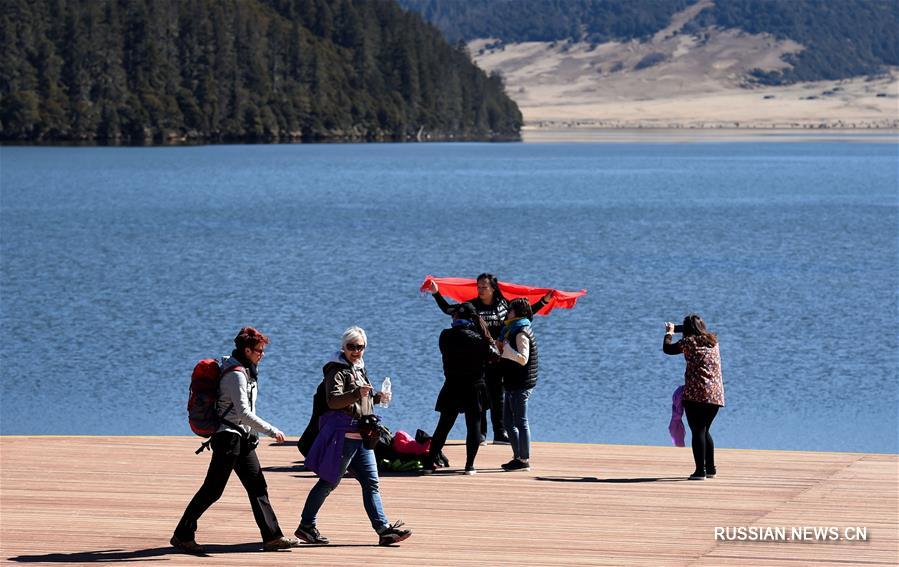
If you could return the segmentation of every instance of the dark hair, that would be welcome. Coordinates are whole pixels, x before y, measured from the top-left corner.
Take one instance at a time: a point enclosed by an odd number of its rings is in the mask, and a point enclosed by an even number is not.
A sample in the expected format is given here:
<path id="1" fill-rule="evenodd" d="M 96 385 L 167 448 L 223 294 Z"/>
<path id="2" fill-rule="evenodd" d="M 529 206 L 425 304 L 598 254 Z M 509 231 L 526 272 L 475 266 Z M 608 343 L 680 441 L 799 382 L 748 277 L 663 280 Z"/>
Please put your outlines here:
<path id="1" fill-rule="evenodd" d="M 525 298 L 515 298 L 509 304 L 509 308 L 513 310 L 518 317 L 527 317 L 530 321 L 533 317 L 533 311 L 529 301 Z"/>
<path id="2" fill-rule="evenodd" d="M 696 342 L 701 346 L 712 347 L 717 344 L 717 335 L 708 331 L 703 320 L 698 314 L 693 313 L 686 316 L 683 321 L 683 329 L 682 333 L 683 337 L 689 337 L 693 336 L 697 337 Z"/>
<path id="3" fill-rule="evenodd" d="M 476 331 L 484 338 L 488 340 L 492 340 L 489 330 L 485 322 L 471 302 L 465 302 L 455 307 L 453 314 L 454 318 L 470 320 L 475 326 Z"/>
<path id="4" fill-rule="evenodd" d="M 498 302 L 505 299 L 499 287 L 498 281 L 496 276 L 492 274 L 488 273 L 481 273 L 476 279 L 476 281 L 486 280 L 490 285 L 493 290 L 494 296 L 494 302 Z"/>
<path id="5" fill-rule="evenodd" d="M 241 329 L 237 336 L 234 339 L 235 346 L 238 351 L 242 352 L 244 348 L 254 349 L 259 347 L 259 345 L 266 345 L 270 342 L 269 338 L 256 329 L 248 326 Z"/>

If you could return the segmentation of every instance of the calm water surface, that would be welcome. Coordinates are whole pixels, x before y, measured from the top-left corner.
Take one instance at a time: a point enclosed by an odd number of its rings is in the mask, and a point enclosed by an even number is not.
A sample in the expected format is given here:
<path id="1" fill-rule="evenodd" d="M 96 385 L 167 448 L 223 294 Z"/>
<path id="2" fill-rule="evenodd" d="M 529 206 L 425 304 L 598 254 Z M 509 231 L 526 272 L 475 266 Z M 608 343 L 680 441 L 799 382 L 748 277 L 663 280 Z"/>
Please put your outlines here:
<path id="1" fill-rule="evenodd" d="M 491 270 L 507 281 L 589 291 L 576 307 L 534 321 L 541 348 L 540 380 L 529 409 L 535 440 L 666 445 L 671 391 L 682 381 L 684 359 L 662 354 L 663 323 L 697 310 L 720 336 L 727 401 L 714 426 L 717 445 L 727 447 L 897 453 L 897 373 L 899 350 L 897 215 L 897 145 L 893 143 L 732 143 L 300 145 L 157 148 L 0 148 L 1 323 L 5 336 L 1 429 L 3 434 L 188 434 L 185 407 L 190 370 L 199 358 L 226 353 L 239 326 L 255 324 L 274 338 L 262 368 L 259 414 L 294 436 L 304 428 L 323 364 L 336 349 L 343 328 L 358 323 L 370 332 L 366 360 L 373 378 L 392 377 L 395 403 L 382 413 L 392 429 L 433 429 L 438 418 L 432 407 L 443 379 L 436 337 L 449 321 L 418 288 L 425 274 L 468 276 Z M 461 418 L 451 437 L 464 437 Z"/>

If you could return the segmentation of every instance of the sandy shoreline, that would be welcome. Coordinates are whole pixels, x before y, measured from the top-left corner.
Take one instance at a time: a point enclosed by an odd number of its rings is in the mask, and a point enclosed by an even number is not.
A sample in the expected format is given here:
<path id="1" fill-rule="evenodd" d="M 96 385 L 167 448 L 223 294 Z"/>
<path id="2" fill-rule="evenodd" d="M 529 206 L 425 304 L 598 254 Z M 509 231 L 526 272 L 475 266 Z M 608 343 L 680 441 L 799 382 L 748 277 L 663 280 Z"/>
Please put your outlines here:
<path id="1" fill-rule="evenodd" d="M 899 129 L 894 128 L 872 129 L 742 128 L 696 128 L 680 127 L 660 128 L 656 127 L 634 128 L 606 128 L 577 125 L 545 125 L 537 126 L 525 125 L 522 130 L 522 139 L 524 143 L 611 142 L 765 142 L 792 142 L 825 141 L 899 143 Z"/>

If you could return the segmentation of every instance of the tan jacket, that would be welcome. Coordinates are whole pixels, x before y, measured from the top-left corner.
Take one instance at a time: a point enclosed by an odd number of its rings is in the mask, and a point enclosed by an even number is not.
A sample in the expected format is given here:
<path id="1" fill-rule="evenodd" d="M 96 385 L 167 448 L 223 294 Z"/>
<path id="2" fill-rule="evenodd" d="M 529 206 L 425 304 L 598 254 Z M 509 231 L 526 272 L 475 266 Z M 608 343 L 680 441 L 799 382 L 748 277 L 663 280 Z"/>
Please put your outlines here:
<path id="1" fill-rule="evenodd" d="M 340 359 L 328 362 L 324 368 L 324 388 L 326 400 L 330 410 L 342 410 L 357 419 L 365 415 L 374 415 L 374 389 L 369 395 L 362 399 L 358 398 L 358 389 L 365 384 L 371 385 L 368 379 L 364 368 L 352 368 L 341 356 Z"/>

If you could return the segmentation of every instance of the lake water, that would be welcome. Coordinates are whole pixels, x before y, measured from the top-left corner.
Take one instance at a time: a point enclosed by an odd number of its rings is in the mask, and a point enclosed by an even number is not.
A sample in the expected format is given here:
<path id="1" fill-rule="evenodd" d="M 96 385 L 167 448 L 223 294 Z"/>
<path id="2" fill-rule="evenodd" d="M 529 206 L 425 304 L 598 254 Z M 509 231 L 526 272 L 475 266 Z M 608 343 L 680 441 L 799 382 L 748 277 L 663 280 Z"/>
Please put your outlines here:
<path id="1" fill-rule="evenodd" d="M 432 406 L 443 379 L 436 337 L 449 320 L 418 288 L 425 275 L 472 277 L 486 270 L 514 282 L 588 292 L 573 310 L 558 310 L 534 321 L 540 344 L 540 379 L 529 409 L 534 440 L 666 445 L 671 392 L 682 382 L 684 361 L 661 353 L 663 323 L 696 310 L 720 336 L 727 401 L 712 430 L 720 447 L 897 453 L 897 368 L 899 364 L 897 144 L 862 142 L 731 143 L 463 144 L 281 145 L 131 148 L 1 148 L 2 324 L 5 334 L 1 433 L 6 434 L 188 435 L 185 408 L 190 371 L 198 359 L 229 352 L 236 329 L 252 323 L 274 339 L 261 368 L 259 414 L 295 437 L 304 429 L 323 364 L 336 349 L 343 328 L 358 323 L 370 333 L 366 361 L 375 383 L 391 375 L 395 402 L 382 413 L 391 429 L 433 429 L 438 418 Z M 450 438 L 464 437 L 461 417 Z"/>

